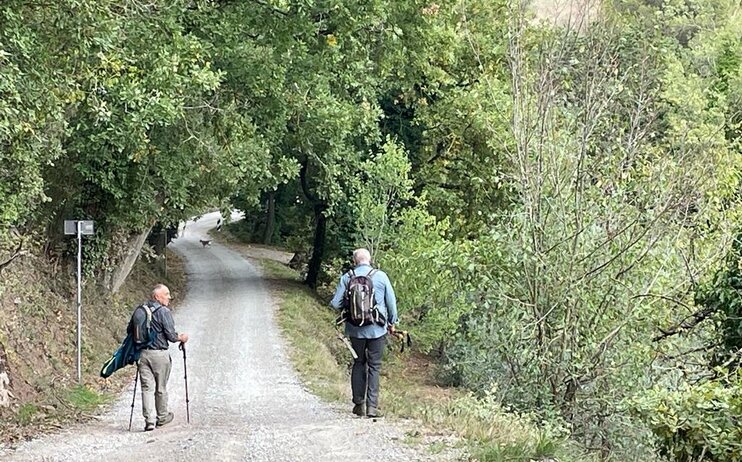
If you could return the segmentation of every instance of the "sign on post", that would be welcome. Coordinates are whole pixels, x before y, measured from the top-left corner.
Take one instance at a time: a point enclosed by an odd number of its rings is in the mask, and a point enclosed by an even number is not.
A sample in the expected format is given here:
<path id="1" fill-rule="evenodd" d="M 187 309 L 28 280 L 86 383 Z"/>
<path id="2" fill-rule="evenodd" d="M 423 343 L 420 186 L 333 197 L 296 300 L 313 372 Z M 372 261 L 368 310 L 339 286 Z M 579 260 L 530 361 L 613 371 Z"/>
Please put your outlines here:
<path id="1" fill-rule="evenodd" d="M 64 235 L 73 235 L 77 234 L 77 224 L 80 223 L 81 227 L 81 235 L 94 235 L 94 221 L 90 220 L 64 220 Z"/>
<path id="2" fill-rule="evenodd" d="M 94 221 L 90 220 L 64 220 L 64 235 L 77 235 L 78 243 L 77 272 L 77 374 L 78 384 L 82 384 L 81 361 L 81 345 L 82 341 L 81 334 L 81 272 L 82 250 L 82 235 L 94 235 Z"/>

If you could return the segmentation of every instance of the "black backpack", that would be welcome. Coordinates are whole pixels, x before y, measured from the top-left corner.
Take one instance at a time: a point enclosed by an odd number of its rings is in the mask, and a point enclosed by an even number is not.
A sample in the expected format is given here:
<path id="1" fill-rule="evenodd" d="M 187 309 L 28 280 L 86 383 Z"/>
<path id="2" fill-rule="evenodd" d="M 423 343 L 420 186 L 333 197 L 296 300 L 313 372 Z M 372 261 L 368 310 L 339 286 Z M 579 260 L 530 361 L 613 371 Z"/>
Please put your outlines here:
<path id="1" fill-rule="evenodd" d="M 159 306 L 153 309 L 149 304 L 141 304 L 133 312 L 127 328 L 127 334 L 131 335 L 136 349 L 142 349 L 151 345 L 156 338 L 157 332 L 153 327 L 152 319 L 155 312 L 161 308 Z"/>
<path id="2" fill-rule="evenodd" d="M 361 326 L 380 323 L 380 319 L 374 296 L 373 276 L 377 270 L 373 269 L 366 275 L 358 275 L 352 270 L 348 273 L 350 277 L 346 289 L 344 300 L 344 304 L 346 311 L 346 321 L 356 326 Z"/>

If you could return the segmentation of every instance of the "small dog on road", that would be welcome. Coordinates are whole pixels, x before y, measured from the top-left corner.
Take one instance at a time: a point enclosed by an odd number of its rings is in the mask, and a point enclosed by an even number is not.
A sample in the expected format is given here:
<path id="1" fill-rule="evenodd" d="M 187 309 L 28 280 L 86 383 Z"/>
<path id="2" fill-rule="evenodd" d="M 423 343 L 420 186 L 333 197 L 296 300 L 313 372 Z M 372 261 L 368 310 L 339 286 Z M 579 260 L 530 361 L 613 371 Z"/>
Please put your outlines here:
<path id="1" fill-rule="evenodd" d="M 199 241 L 202 245 L 204 247 L 210 246 L 211 240 L 206 240 L 200 239 Z"/>

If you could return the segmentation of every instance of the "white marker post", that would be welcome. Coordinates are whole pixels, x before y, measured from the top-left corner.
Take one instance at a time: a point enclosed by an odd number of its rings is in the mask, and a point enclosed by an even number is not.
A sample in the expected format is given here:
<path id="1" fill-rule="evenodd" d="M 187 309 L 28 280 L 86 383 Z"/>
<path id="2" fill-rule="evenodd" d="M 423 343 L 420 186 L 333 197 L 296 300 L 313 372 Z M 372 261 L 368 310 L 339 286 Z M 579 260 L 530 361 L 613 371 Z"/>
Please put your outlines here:
<path id="1" fill-rule="evenodd" d="M 81 318 L 82 306 L 82 278 L 81 273 L 82 251 L 82 235 L 90 235 L 94 234 L 94 222 L 89 220 L 64 220 L 64 231 L 65 235 L 72 235 L 77 234 L 78 245 L 77 268 L 77 376 L 78 384 L 82 384 L 81 359 L 82 333 L 82 322 Z"/>

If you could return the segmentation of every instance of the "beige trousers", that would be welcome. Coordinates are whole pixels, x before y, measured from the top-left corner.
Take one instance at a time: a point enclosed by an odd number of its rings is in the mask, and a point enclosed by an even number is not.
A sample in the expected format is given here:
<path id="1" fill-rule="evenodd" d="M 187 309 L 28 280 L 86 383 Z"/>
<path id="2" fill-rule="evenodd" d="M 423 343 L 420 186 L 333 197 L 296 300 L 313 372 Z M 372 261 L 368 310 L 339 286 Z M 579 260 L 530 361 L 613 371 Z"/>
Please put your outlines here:
<path id="1" fill-rule="evenodd" d="M 146 423 L 154 423 L 165 418 L 168 413 L 168 400 L 167 387 L 172 365 L 172 360 L 167 350 L 142 350 L 139 362 L 139 369 L 142 397 L 142 410 Z"/>

